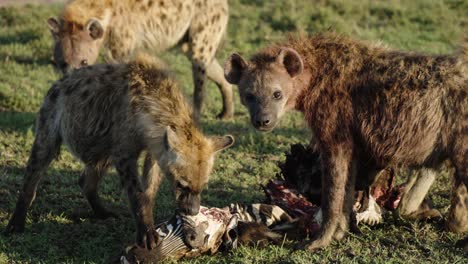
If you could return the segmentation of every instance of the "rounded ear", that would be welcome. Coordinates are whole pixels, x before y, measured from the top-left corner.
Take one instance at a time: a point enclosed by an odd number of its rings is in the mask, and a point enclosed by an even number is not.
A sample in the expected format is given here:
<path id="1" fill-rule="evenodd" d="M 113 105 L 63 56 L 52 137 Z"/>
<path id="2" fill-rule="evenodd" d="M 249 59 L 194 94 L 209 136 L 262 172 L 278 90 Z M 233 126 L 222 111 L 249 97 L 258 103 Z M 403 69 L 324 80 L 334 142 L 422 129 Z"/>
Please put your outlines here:
<path id="1" fill-rule="evenodd" d="M 90 35 L 93 39 L 97 39 L 102 37 L 104 33 L 104 30 L 101 24 L 98 20 L 94 19 L 90 19 L 87 24 L 86 27 Z"/>
<path id="2" fill-rule="evenodd" d="M 303 72 L 304 66 L 302 59 L 299 54 L 298 52 L 293 49 L 285 47 L 282 47 L 278 56 L 276 60 L 279 64 L 283 65 L 291 77 L 295 77 Z"/>
<path id="3" fill-rule="evenodd" d="M 166 151 L 168 151 L 175 148 L 177 145 L 179 141 L 179 140 L 175 131 L 169 126 L 168 125 L 165 129 L 164 138 L 163 137 L 164 144 Z"/>
<path id="4" fill-rule="evenodd" d="M 214 152 L 217 152 L 227 148 L 233 145 L 235 140 L 234 141 L 234 137 L 230 135 L 226 135 L 228 136 L 220 136 L 210 137 L 211 140 L 213 145 Z"/>
<path id="5" fill-rule="evenodd" d="M 238 84 L 244 71 L 247 66 L 247 65 L 246 61 L 242 58 L 242 56 L 236 53 L 234 53 L 230 55 L 225 63 L 224 68 L 224 74 L 227 81 L 232 84 Z"/>
<path id="6" fill-rule="evenodd" d="M 55 18 L 51 17 L 47 19 L 47 23 L 50 31 L 54 34 L 58 34 L 60 29 L 59 27 L 59 23 Z"/>

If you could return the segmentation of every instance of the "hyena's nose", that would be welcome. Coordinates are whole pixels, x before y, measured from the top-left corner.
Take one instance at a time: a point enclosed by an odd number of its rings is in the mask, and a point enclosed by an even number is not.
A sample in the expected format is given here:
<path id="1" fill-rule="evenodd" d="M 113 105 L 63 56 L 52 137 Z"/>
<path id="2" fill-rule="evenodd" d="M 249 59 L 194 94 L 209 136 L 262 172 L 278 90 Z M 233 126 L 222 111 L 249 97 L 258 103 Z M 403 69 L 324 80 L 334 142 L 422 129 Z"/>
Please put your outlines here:
<path id="1" fill-rule="evenodd" d="M 256 125 L 259 127 L 267 126 L 270 125 L 271 121 L 271 119 L 269 115 L 264 115 L 260 116 L 260 117 L 256 119 Z"/>

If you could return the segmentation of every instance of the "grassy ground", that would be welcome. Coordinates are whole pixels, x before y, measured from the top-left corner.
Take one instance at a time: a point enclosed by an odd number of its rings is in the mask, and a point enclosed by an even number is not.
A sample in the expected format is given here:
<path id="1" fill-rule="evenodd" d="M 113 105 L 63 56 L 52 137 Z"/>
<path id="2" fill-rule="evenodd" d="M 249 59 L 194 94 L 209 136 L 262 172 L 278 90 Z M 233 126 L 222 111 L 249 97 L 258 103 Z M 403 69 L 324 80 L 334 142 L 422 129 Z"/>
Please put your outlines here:
<path id="1" fill-rule="evenodd" d="M 289 31 L 315 32 L 331 29 L 362 39 L 379 40 L 395 48 L 434 53 L 449 53 L 455 50 L 458 42 L 468 27 L 468 2 L 463 0 L 428 1 L 424 0 L 404 1 L 380 1 L 294 0 L 286 1 L 232 0 L 229 32 L 217 57 L 222 61 L 234 50 L 248 55 L 269 42 L 279 40 Z M 25 234 L 8 237 L 0 236 L 0 263 L 20 262 L 69 263 L 103 263 L 133 240 L 134 224 L 114 171 L 104 178 L 100 191 L 106 204 L 122 217 L 103 221 L 75 218 L 76 213 L 89 210 L 76 182 L 81 166 L 65 149 L 61 157 L 52 164 L 38 189 L 37 198 L 29 212 Z M 26 6 L 0 9 L 0 229 L 4 229 L 14 206 L 23 178 L 23 170 L 33 139 L 33 126 L 35 115 L 48 88 L 59 76 L 50 65 L 51 39 L 44 19 L 59 12 L 61 6 Z M 388 218 L 386 223 L 376 227 L 362 227 L 363 235 L 352 235 L 320 252 L 311 254 L 303 251 L 292 251 L 289 244 L 261 249 L 245 247 L 228 254 L 220 254 L 193 259 L 193 263 L 256 263 L 260 262 L 307 263 L 313 262 L 400 263 L 425 262 L 450 263 L 467 263 L 467 255 L 452 246 L 461 237 L 442 231 L 442 222 L 414 223 L 398 221 Z M 310 136 L 299 114 L 293 113 L 286 116 L 280 126 L 273 133 L 261 134 L 250 128 L 247 114 L 236 97 L 236 116 L 233 121 L 221 122 L 215 119 L 221 101 L 217 89 L 210 83 L 203 125 L 204 132 L 211 134 L 234 134 L 237 145 L 219 155 L 210 183 L 202 198 L 205 205 L 222 206 L 232 202 L 261 202 L 264 197 L 259 185 L 274 177 L 277 170 L 276 163 L 282 160 L 291 143 L 306 142 Z M 174 50 L 161 56 L 172 66 L 189 96 L 192 92 L 190 66 L 187 59 Z M 450 185 L 449 170 L 444 168 L 429 196 L 443 213 L 447 211 Z M 156 219 L 161 220 L 173 213 L 173 206 L 169 189 L 164 185 L 157 199 Z"/>

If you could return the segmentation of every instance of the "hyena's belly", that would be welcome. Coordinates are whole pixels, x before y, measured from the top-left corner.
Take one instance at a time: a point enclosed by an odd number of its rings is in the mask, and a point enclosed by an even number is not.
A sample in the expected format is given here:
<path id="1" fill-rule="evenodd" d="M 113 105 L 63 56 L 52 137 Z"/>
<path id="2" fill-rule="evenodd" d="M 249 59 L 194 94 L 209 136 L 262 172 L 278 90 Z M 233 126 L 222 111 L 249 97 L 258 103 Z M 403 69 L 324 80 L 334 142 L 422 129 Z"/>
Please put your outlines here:
<path id="1" fill-rule="evenodd" d="M 139 32 L 140 45 L 144 48 L 148 48 L 157 51 L 164 51 L 174 46 L 181 41 L 190 26 L 192 18 L 194 15 L 194 7 L 191 1 L 179 0 L 168 2 L 168 6 L 161 10 L 162 8 L 150 10 L 154 14 L 143 19 L 139 18 L 140 25 Z"/>
<path id="2" fill-rule="evenodd" d="M 72 154 L 81 160 L 86 163 L 91 162 L 97 162 L 103 160 L 109 159 L 112 153 L 113 146 L 113 142 L 111 133 L 112 129 L 112 125 L 107 121 L 103 119 L 92 120 L 97 123 L 87 122 L 79 123 L 69 119 L 62 122 L 61 133 L 63 142 Z"/>
<path id="3" fill-rule="evenodd" d="M 435 101 L 431 106 L 428 101 L 423 98 L 417 102 L 409 102 L 406 104 L 400 104 L 398 110 L 392 107 L 382 108 L 374 112 L 370 111 L 365 115 L 367 118 L 361 122 L 361 133 L 367 147 L 376 160 L 385 163 L 412 165 L 424 165 L 427 161 L 438 149 L 441 145 L 441 130 L 443 126 L 443 113 Z"/>
<path id="4" fill-rule="evenodd" d="M 73 104 L 70 102 L 64 108 L 60 125 L 60 132 L 63 142 L 68 148 L 72 154 L 80 159 L 84 162 L 96 162 L 102 160 L 108 159 L 119 146 L 126 142 L 120 142 L 119 138 L 124 138 L 130 142 L 134 136 L 127 132 L 131 128 L 133 124 L 132 120 L 127 118 L 126 104 L 119 100 L 113 101 L 106 100 L 96 96 L 93 100 L 83 101 Z"/>

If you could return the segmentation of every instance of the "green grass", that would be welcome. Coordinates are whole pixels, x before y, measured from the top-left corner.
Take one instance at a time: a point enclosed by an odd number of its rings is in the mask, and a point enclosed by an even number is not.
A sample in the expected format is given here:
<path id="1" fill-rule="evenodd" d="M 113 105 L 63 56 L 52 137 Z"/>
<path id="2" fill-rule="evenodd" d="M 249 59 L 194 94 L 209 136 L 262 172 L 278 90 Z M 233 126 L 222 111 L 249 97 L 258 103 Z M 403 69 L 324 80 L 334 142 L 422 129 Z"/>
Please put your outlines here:
<path id="1" fill-rule="evenodd" d="M 450 53 L 455 50 L 464 32 L 468 32 L 468 2 L 463 0 L 428 1 L 424 0 L 402 1 L 381 1 L 293 0 L 287 1 L 231 0 L 231 16 L 228 33 L 218 55 L 221 62 L 234 50 L 248 56 L 269 42 L 281 40 L 290 31 L 318 32 L 330 29 L 361 39 L 382 41 L 391 47 L 433 53 Z M 52 164 L 39 186 L 36 200 L 29 212 L 25 234 L 8 237 L 0 235 L 0 263 L 38 263 L 104 263 L 133 240 L 134 224 L 128 209 L 126 198 L 120 188 L 114 170 L 104 178 L 100 190 L 106 205 L 122 217 L 103 221 L 76 218 L 77 213 L 90 210 L 77 185 L 81 164 L 64 149 L 60 158 Z M 0 229 L 4 229 L 15 204 L 22 182 L 24 168 L 33 139 L 32 131 L 35 115 L 48 88 L 59 76 L 49 63 L 51 55 L 51 38 L 46 26 L 45 18 L 59 13 L 60 6 L 27 6 L 0 9 Z M 230 253 L 205 256 L 188 261 L 198 263 L 309 263 L 313 262 L 398 263 L 429 262 L 434 263 L 467 263 L 467 255 L 452 245 L 463 236 L 443 232 L 442 222 L 424 223 L 405 222 L 391 218 L 378 227 L 362 227 L 363 234 L 350 236 L 319 252 L 292 251 L 290 242 L 280 246 L 270 246 L 264 249 L 244 247 Z M 261 134 L 251 128 L 246 111 L 240 104 L 236 94 L 236 116 L 233 121 L 223 122 L 214 119 L 222 104 L 216 86 L 210 83 L 208 88 L 203 129 L 208 134 L 233 134 L 236 138 L 235 146 L 219 155 L 208 187 L 203 196 L 203 204 L 211 206 L 223 206 L 232 202 L 259 202 L 265 198 L 259 184 L 267 182 L 278 170 L 275 164 L 284 159 L 284 153 L 292 143 L 307 143 L 310 136 L 299 113 L 291 113 L 284 117 L 280 127 L 271 133 Z M 161 55 L 176 73 L 188 96 L 192 94 L 191 68 L 188 60 L 175 50 Z M 450 178 L 448 169 L 443 169 L 429 195 L 437 208 L 446 213 L 449 203 Z M 174 213 L 171 193 L 166 183 L 157 197 L 156 221 L 164 219 Z"/>

